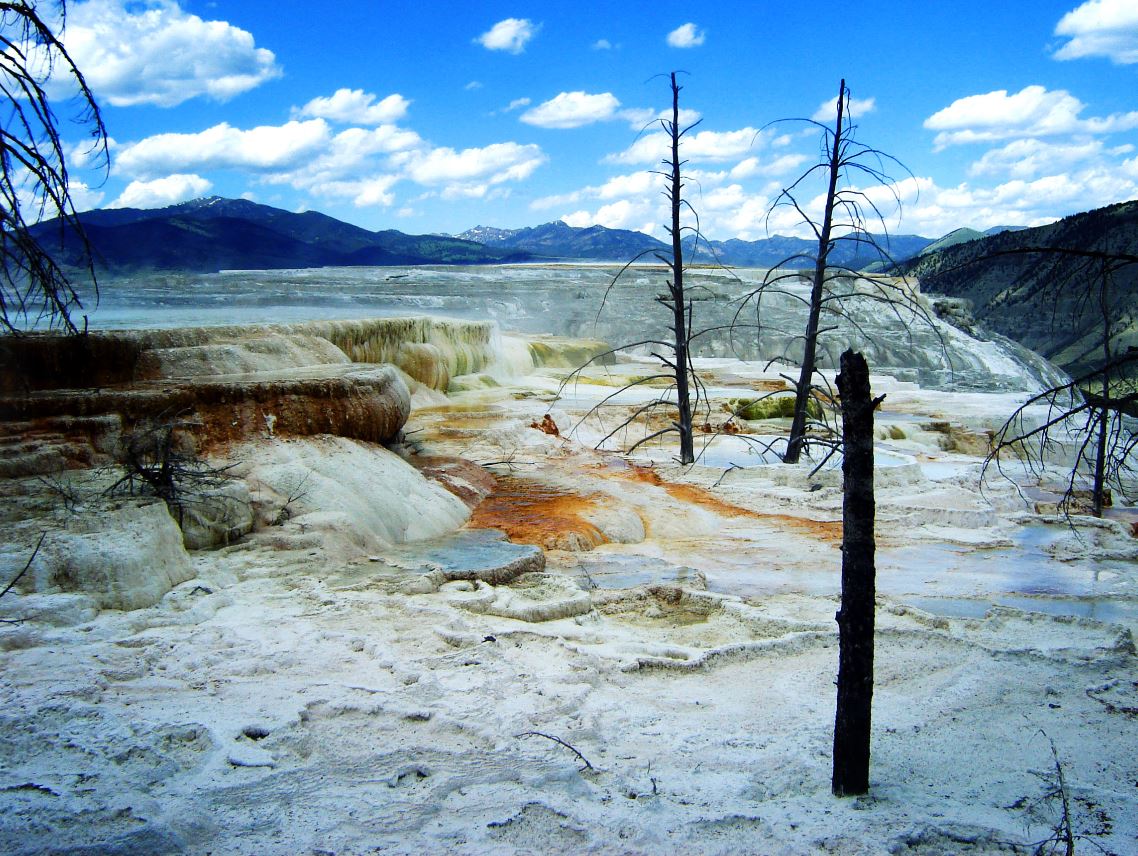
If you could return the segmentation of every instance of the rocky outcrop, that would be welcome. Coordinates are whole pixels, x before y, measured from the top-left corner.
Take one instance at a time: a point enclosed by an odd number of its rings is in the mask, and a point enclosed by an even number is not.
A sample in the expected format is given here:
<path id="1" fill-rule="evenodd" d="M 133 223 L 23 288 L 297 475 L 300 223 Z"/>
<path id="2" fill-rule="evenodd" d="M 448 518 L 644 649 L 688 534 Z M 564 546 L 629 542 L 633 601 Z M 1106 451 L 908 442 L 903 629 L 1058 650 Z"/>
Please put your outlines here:
<path id="1" fill-rule="evenodd" d="M 344 365 L 351 363 L 399 363 L 400 350 L 409 345 L 432 345 L 428 352 L 442 363 L 429 370 L 450 377 L 481 371 L 494 360 L 494 323 L 416 317 L 318 321 L 288 325 L 258 325 L 94 332 L 78 336 L 35 334 L 0 337 L 0 394 L 7 396 L 52 389 L 99 389 L 147 381 L 286 372 L 317 366 Z"/>
<path id="2" fill-rule="evenodd" d="M 577 365 L 593 359 L 613 362 L 606 343 L 539 337 L 530 342 L 500 337 L 493 323 L 417 317 L 318 321 L 288 325 L 107 331 L 78 336 L 40 334 L 0 337 L 0 477 L 43 474 L 113 462 L 123 439 L 143 423 L 174 420 L 193 437 L 198 453 L 248 438 L 331 435 L 386 444 L 397 437 L 410 412 L 410 387 L 444 391 L 462 387 L 462 378 L 522 375 L 541 365 Z"/>
<path id="3" fill-rule="evenodd" d="M 0 476 L 12 479 L 13 496 L 36 487 L 30 476 L 48 476 L 38 490 L 56 493 L 55 523 L 24 579 L 25 591 L 85 593 L 97 608 L 136 609 L 154 605 L 173 587 L 194 576 L 186 551 L 225 546 L 257 529 L 270 540 L 313 540 L 324 554 L 352 558 L 397 543 L 439 536 L 460 526 L 470 514 L 464 502 L 382 447 L 398 437 L 410 413 L 410 384 L 446 389 L 451 377 L 483 369 L 494 359 L 493 325 L 420 319 L 380 319 L 285 326 L 108 332 L 86 336 L 30 335 L 0 338 Z M 88 490 L 74 491 L 63 470 L 83 470 Z M 172 481 L 153 482 L 172 462 Z M 228 461 L 216 470 L 202 457 Z M 166 438 L 153 448 L 144 441 L 152 437 Z M 140 490 L 155 497 L 120 496 Z"/>
<path id="4" fill-rule="evenodd" d="M 445 391 L 452 377 L 484 369 L 493 359 L 493 324 L 413 318 L 241 327 L 102 332 L 81 336 L 37 334 L 0 338 L 0 476 L 41 474 L 113 462 L 123 439 L 141 423 L 174 419 L 193 437 L 199 453 L 246 438 L 329 434 L 384 444 L 396 438 L 410 411 L 409 381 Z"/>
<path id="5" fill-rule="evenodd" d="M 385 444 L 397 436 L 410 412 L 410 391 L 395 367 L 347 365 L 311 369 L 306 377 L 263 374 L 238 377 L 141 382 L 112 388 L 44 391 L 0 398 L 0 475 L 13 476 L 43 474 L 70 468 L 110 463 L 117 457 L 122 437 L 143 423 L 174 419 L 192 437 L 200 454 L 231 442 L 252 438 L 329 434 Z"/>
<path id="6" fill-rule="evenodd" d="M 95 511 L 70 515 L 64 529 L 48 533 L 23 582 L 33 592 L 81 592 L 94 598 L 100 608 L 126 610 L 148 607 L 156 603 L 174 586 L 193 578 L 194 571 L 182 544 L 182 534 L 160 500 L 125 500 Z"/>

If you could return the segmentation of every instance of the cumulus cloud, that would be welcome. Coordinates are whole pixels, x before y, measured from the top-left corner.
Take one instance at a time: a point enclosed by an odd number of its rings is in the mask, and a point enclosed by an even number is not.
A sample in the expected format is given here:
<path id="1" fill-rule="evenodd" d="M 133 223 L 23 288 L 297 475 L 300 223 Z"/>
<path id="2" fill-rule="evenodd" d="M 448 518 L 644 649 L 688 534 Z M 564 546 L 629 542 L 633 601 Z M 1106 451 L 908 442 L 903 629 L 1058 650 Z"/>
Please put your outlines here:
<path id="1" fill-rule="evenodd" d="M 735 184 L 712 189 L 700 194 L 696 203 L 700 216 L 700 226 L 703 233 L 710 236 L 738 237 L 748 241 L 768 236 L 768 210 L 771 198 L 761 192 L 751 192 Z M 669 219 L 670 215 L 667 204 L 658 192 L 607 201 L 595 209 L 581 208 L 563 213 L 560 218 L 570 225 L 580 227 L 598 224 L 611 228 L 633 229 L 665 239 L 667 234 L 663 226 Z M 801 224 L 792 224 L 792 228 L 779 228 L 778 233 L 785 234 L 802 230 Z M 690 214 L 685 214 L 686 225 L 696 225 Z"/>
<path id="2" fill-rule="evenodd" d="M 223 102 L 281 75 L 273 52 L 256 46 L 252 34 L 222 21 L 208 21 L 184 11 L 172 0 L 163 0 L 140 7 L 120 0 L 89 0 L 69 6 L 66 33 L 66 46 L 98 99 L 115 106 L 154 105 L 169 108 L 201 95 Z"/>
<path id="3" fill-rule="evenodd" d="M 83 182 L 70 177 L 68 184 L 68 191 L 76 211 L 86 211 L 99 207 L 105 197 L 104 192 L 92 188 Z M 28 206 L 28 210 L 39 209 L 33 201 Z"/>
<path id="4" fill-rule="evenodd" d="M 874 111 L 876 107 L 875 97 L 860 99 L 850 97 L 844 115 L 855 119 Z M 832 123 L 836 118 L 836 98 L 823 102 L 811 117 L 815 121 L 825 123 Z"/>
<path id="5" fill-rule="evenodd" d="M 362 179 L 352 180 L 329 181 L 306 188 L 322 196 L 335 199 L 347 199 L 356 207 L 389 206 L 395 203 L 395 197 L 391 189 L 401 178 L 397 175 L 377 175 Z"/>
<path id="6" fill-rule="evenodd" d="M 333 133 L 327 118 L 320 117 L 281 125 L 239 129 L 223 123 L 194 134 L 161 134 L 115 148 L 113 174 L 134 179 L 119 204 L 136 204 L 148 197 L 167 204 L 180 193 L 185 198 L 202 194 L 192 183 L 209 170 L 230 170 L 250 175 L 259 183 L 289 186 L 315 196 L 365 206 L 390 206 L 396 204 L 395 186 L 405 180 L 431 188 L 431 194 L 445 198 L 506 195 L 508 183 L 524 180 L 547 160 L 539 146 L 508 142 L 461 150 L 433 145 L 414 131 L 386 123 L 374 127 L 352 126 Z M 326 100 L 317 112 L 338 116 L 336 105 L 348 111 L 371 110 L 382 105 L 349 92 L 350 97 Z"/>
<path id="7" fill-rule="evenodd" d="M 801 170 L 810 158 L 804 154 L 793 153 L 780 155 L 768 160 L 761 160 L 757 157 L 750 157 L 743 160 L 730 169 L 728 174 L 730 178 L 738 180 L 755 177 L 769 177 L 789 175 Z"/>
<path id="8" fill-rule="evenodd" d="M 690 48 L 702 45 L 705 41 L 706 33 L 694 24 L 689 22 L 682 25 L 669 33 L 666 38 L 667 45 L 676 48 Z"/>
<path id="9" fill-rule="evenodd" d="M 420 148 L 427 145 L 416 132 L 385 124 L 375 129 L 349 128 L 335 135 L 314 157 L 290 169 L 269 174 L 263 180 L 276 184 L 285 184 L 325 196 L 349 197 L 356 201 L 361 197 L 359 187 L 365 185 L 374 189 L 379 181 L 382 185 L 382 194 L 371 198 L 387 199 L 387 192 L 395 181 L 391 179 L 383 156 Z"/>
<path id="10" fill-rule="evenodd" d="M 506 181 L 525 179 L 547 159 L 538 146 L 506 142 L 465 149 L 461 151 L 446 147 L 402 153 L 393 159 L 413 181 L 425 185 L 460 185 L 472 182 L 484 182 L 488 184 L 498 184 Z"/>
<path id="11" fill-rule="evenodd" d="M 538 127 L 564 129 L 580 127 L 613 118 L 620 105 L 619 100 L 610 93 L 591 94 L 581 91 L 560 93 L 552 99 L 529 110 L 520 117 L 521 121 Z"/>
<path id="12" fill-rule="evenodd" d="M 115 155 L 113 168 L 116 173 L 147 180 L 181 172 L 217 169 L 234 169 L 264 172 L 298 167 L 327 146 L 331 138 L 329 127 L 322 118 L 302 122 L 291 121 L 282 126 L 263 126 L 241 131 L 224 122 L 196 134 L 172 133 L 160 134 L 122 147 Z"/>
<path id="13" fill-rule="evenodd" d="M 685 136 L 681 145 L 683 158 L 691 162 L 727 160 L 747 154 L 755 143 L 760 132 L 750 126 L 739 130 L 726 132 L 702 131 Z M 663 158 L 669 156 L 670 144 L 668 136 L 662 132 L 642 135 L 625 151 L 605 157 L 606 162 L 623 164 L 660 163 Z"/>
<path id="14" fill-rule="evenodd" d="M 513 100 L 505 107 L 503 112 L 511 112 L 528 106 L 532 103 L 530 98 L 526 97 L 522 97 Z"/>
<path id="15" fill-rule="evenodd" d="M 1066 60 L 1098 56 L 1110 58 L 1116 64 L 1138 64 L 1138 5 L 1131 0 L 1089 0 L 1063 16 L 1055 28 L 1055 34 L 1068 40 L 1054 52 L 1055 59 Z"/>
<path id="16" fill-rule="evenodd" d="M 475 41 L 489 50 L 504 51 L 514 54 L 519 54 L 523 52 L 527 43 L 536 36 L 540 29 L 540 24 L 535 25 L 530 19 L 507 18 L 497 23 L 488 31 L 479 36 Z"/>
<path id="17" fill-rule="evenodd" d="M 1051 222 L 1071 211 L 1083 211 L 1138 197 L 1138 176 L 1124 176 L 1118 169 L 1097 165 L 1060 174 L 1044 175 L 1029 180 L 1019 178 L 989 186 L 973 186 L 966 182 L 950 187 L 940 187 L 929 177 L 907 178 L 890 187 L 876 191 L 884 197 L 895 190 L 902 200 L 904 221 L 901 231 L 935 237 L 965 225 L 981 230 L 1002 225 L 1035 226 Z"/>
<path id="18" fill-rule="evenodd" d="M 609 50 L 613 49 L 613 45 L 606 39 L 602 38 L 594 42 L 591 47 L 595 50 Z"/>
<path id="19" fill-rule="evenodd" d="M 670 212 L 664 192 L 668 178 L 652 170 L 639 170 L 634 172 L 615 176 L 600 185 L 586 187 L 570 193 L 536 200 L 529 206 L 534 210 L 561 210 L 560 219 L 574 226 L 602 225 L 612 228 L 632 229 L 665 238 L 664 224 L 670 219 Z M 731 170 L 710 172 L 692 169 L 686 173 L 689 200 L 699 213 L 700 226 L 706 235 L 752 239 L 764 236 L 770 188 L 748 189 L 731 180 Z M 682 215 L 687 225 L 695 225 L 693 214 L 685 209 Z M 596 208 L 587 207 L 591 202 L 595 202 Z"/>
<path id="20" fill-rule="evenodd" d="M 1050 171 L 1067 169 L 1103 160 L 1106 156 L 1119 156 L 1133 151 L 1133 145 L 1124 145 L 1108 149 L 1101 140 L 1092 139 L 1069 143 L 1053 143 L 1035 138 L 1028 138 L 1013 141 L 1002 147 L 988 151 L 969 168 L 969 174 L 975 176 L 995 175 L 1028 178 Z"/>
<path id="21" fill-rule="evenodd" d="M 336 122 L 367 125 L 376 125 L 394 122 L 405 117 L 411 101 L 398 94 L 393 94 L 375 103 L 376 95 L 357 89 L 340 88 L 332 96 L 315 98 L 294 112 L 298 117 L 321 118 Z"/>
<path id="22" fill-rule="evenodd" d="M 628 121 L 631 128 L 636 131 L 640 131 L 658 120 L 665 120 L 670 122 L 672 118 L 672 109 L 658 111 L 648 108 L 628 108 L 620 112 L 620 118 Z M 681 128 L 687 128 L 695 124 L 701 119 L 701 115 L 698 111 L 681 108 L 678 117 Z"/>
<path id="23" fill-rule="evenodd" d="M 140 208 L 144 209 L 164 207 L 203 196 L 212 188 L 212 182 L 195 174 L 174 174 L 150 181 L 134 181 L 129 184 L 118 198 L 109 204 L 108 208 Z"/>
<path id="24" fill-rule="evenodd" d="M 924 128 L 939 131 L 933 143 L 938 150 L 954 144 L 1002 140 L 1017 137 L 1036 137 L 1061 134 L 1101 134 L 1128 130 L 1138 127 L 1138 111 L 1095 118 L 1079 118 L 1086 105 L 1065 90 L 1047 90 L 1044 86 L 1033 85 L 1013 94 L 1001 90 L 960 98 L 924 121 Z"/>

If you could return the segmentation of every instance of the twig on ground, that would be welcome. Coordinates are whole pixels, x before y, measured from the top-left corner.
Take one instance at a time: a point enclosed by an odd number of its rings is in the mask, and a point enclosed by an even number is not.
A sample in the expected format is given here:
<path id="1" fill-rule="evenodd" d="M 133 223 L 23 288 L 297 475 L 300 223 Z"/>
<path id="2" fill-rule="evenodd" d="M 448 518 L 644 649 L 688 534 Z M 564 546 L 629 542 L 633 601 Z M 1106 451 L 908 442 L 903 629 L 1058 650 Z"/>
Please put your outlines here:
<path id="1" fill-rule="evenodd" d="M 7 585 L 0 594 L 0 599 L 14 588 L 20 579 L 27 573 L 35 559 L 48 533 L 46 529 L 41 535 L 31 555 L 25 565 Z M 7 624 L 18 624 L 20 621 L 6 620 L 0 620 L 0 623 Z"/>
<path id="2" fill-rule="evenodd" d="M 515 735 L 516 739 L 531 736 L 538 736 L 552 741 L 568 749 L 576 755 L 584 765 L 580 769 L 581 771 L 594 769 L 590 762 L 585 757 L 582 753 L 569 743 L 553 735 L 537 731 L 528 731 Z"/>

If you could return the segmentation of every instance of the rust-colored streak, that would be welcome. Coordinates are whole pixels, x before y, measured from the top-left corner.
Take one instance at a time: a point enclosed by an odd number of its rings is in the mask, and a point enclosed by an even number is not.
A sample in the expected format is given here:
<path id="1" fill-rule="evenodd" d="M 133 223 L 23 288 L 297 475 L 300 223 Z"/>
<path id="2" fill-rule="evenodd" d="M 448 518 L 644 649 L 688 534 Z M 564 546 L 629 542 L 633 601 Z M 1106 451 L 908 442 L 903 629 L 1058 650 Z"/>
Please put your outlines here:
<path id="1" fill-rule="evenodd" d="M 840 521 L 818 521 L 780 513 L 760 512 L 738 506 L 724 501 L 707 490 L 698 486 L 666 482 L 660 475 L 650 468 L 633 465 L 627 470 L 621 472 L 619 476 L 660 487 L 676 500 L 699 506 L 729 517 L 746 517 L 785 526 L 799 532 L 830 543 L 842 543 L 842 525 Z"/>
<path id="2" fill-rule="evenodd" d="M 418 455 L 407 458 L 408 462 L 428 478 L 437 482 L 464 502 L 469 509 L 474 509 L 489 495 L 495 490 L 497 481 L 491 473 L 477 464 L 461 457 L 434 455 Z"/>
<path id="3" fill-rule="evenodd" d="M 607 541 L 600 531 L 580 516 L 595 507 L 593 501 L 586 497 L 562 491 L 534 481 L 510 476 L 498 476 L 496 490 L 474 510 L 469 526 L 480 528 L 494 528 L 504 531 L 512 542 L 539 545 L 545 549 L 588 550 Z"/>

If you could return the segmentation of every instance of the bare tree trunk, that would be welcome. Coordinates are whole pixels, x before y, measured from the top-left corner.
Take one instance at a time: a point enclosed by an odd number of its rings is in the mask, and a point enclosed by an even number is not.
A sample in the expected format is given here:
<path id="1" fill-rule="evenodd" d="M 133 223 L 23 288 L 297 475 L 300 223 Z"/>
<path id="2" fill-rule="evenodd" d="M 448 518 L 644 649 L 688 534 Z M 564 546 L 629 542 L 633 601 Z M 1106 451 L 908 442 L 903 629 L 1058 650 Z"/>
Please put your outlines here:
<path id="1" fill-rule="evenodd" d="M 873 412 L 882 399 L 871 399 L 868 367 L 863 356 L 848 350 L 841 356 L 841 371 L 837 378 L 843 421 L 843 490 L 842 601 L 836 617 L 839 628 L 839 667 L 833 753 L 832 792 L 838 796 L 865 794 L 869 787 L 870 735 L 873 683 L 875 583 Z"/>
<path id="2" fill-rule="evenodd" d="M 829 181 L 822 226 L 817 233 L 818 243 L 807 327 L 804 339 L 804 354 L 796 390 L 796 399 L 790 435 L 784 461 L 788 463 L 798 463 L 804 443 L 813 376 L 816 368 L 816 353 L 820 314 L 824 291 L 828 254 L 831 248 L 831 236 L 837 187 L 842 160 L 843 120 L 846 92 L 845 80 L 841 79 L 837 102 L 837 115 L 829 161 Z"/>
<path id="3" fill-rule="evenodd" d="M 1101 518 L 1106 504 L 1105 499 L 1105 483 L 1106 453 L 1108 441 L 1108 425 L 1110 417 L 1110 411 L 1105 408 L 1098 410 L 1098 430 L 1093 489 L 1093 503 L 1092 512 L 1095 517 Z"/>
<path id="4" fill-rule="evenodd" d="M 694 463 L 694 442 L 688 378 L 689 363 L 686 313 L 688 308 L 685 302 L 683 275 L 682 237 L 680 220 L 682 201 L 682 182 L 679 143 L 682 131 L 679 122 L 679 89 L 674 71 L 671 75 L 673 102 L 671 129 L 671 168 L 669 198 L 671 206 L 671 226 L 669 230 L 672 241 L 671 280 L 669 287 L 674 320 L 673 324 L 675 361 L 674 367 L 679 413 L 676 426 L 680 436 L 680 462 L 685 465 Z"/>
<path id="5" fill-rule="evenodd" d="M 1094 517 L 1102 518 L 1105 505 L 1106 457 L 1109 421 L 1111 417 L 1109 406 L 1111 394 L 1109 366 L 1112 358 L 1111 347 L 1110 274 L 1108 266 L 1104 261 L 1103 266 L 1102 282 L 1099 295 L 1100 309 L 1103 319 L 1103 348 L 1104 358 L 1102 376 L 1102 393 L 1104 406 L 1099 412 L 1097 444 L 1095 462 L 1092 500 Z"/>

